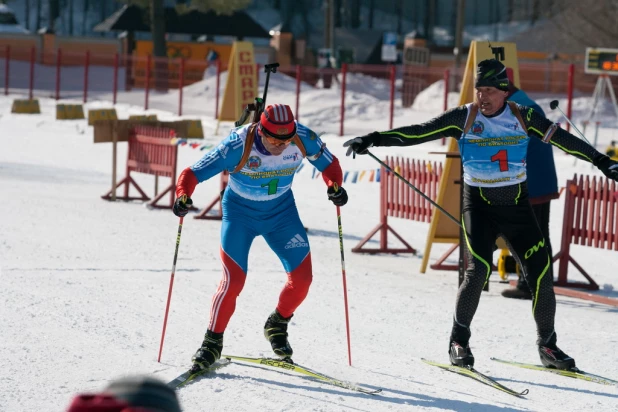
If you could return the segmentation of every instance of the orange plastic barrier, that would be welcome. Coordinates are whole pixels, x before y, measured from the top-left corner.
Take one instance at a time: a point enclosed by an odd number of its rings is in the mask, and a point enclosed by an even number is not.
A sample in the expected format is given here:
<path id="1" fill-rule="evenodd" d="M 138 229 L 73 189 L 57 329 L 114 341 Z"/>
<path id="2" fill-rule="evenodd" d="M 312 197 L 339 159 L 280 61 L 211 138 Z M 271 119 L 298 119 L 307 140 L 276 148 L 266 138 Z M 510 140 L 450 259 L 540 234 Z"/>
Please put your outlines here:
<path id="1" fill-rule="evenodd" d="M 618 251 L 618 188 L 616 182 L 605 178 L 601 178 L 575 175 L 573 179 L 567 182 L 563 228 L 560 252 L 554 256 L 554 261 L 559 261 L 558 278 L 555 286 L 575 287 L 598 291 L 599 286 L 571 255 L 570 244 L 576 244 Z M 568 265 L 570 261 L 590 283 L 568 282 Z"/>
<path id="2" fill-rule="evenodd" d="M 168 128 L 137 126 L 131 132 L 128 142 L 129 147 L 126 168 L 126 176 L 117 184 L 116 189 L 124 185 L 124 194 L 116 199 L 128 201 L 133 200 L 151 200 L 131 176 L 131 172 L 136 172 L 171 178 L 171 184 L 155 197 L 148 205 L 157 208 L 172 208 L 174 201 L 176 182 L 177 152 L 178 146 L 171 144 L 171 139 L 176 136 L 174 130 Z M 169 192 L 169 202 L 166 206 L 156 204 Z M 132 184 L 141 196 L 129 196 L 129 188 Z M 112 189 L 101 197 L 106 200 L 111 200 Z"/>
<path id="3" fill-rule="evenodd" d="M 351 250 L 355 253 L 416 253 L 415 249 L 411 246 L 388 224 L 388 216 L 396 217 L 428 223 L 431 219 L 433 206 L 425 199 L 393 174 L 382 167 L 380 171 L 380 223 Z M 442 163 L 416 160 L 398 157 L 392 158 L 388 156 L 384 162 L 391 168 L 433 200 L 436 198 L 442 169 Z M 377 232 L 380 232 L 380 246 L 376 249 L 362 248 Z M 389 230 L 406 248 L 388 248 L 388 234 Z"/>

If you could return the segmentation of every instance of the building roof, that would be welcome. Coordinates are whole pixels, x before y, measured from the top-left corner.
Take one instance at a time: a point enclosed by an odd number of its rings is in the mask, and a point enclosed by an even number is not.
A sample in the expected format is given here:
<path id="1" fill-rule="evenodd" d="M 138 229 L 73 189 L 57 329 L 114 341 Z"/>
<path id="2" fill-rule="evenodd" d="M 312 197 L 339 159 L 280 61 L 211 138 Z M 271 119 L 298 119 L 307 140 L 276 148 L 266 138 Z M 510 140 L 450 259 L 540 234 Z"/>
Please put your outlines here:
<path id="1" fill-rule="evenodd" d="M 217 15 L 213 10 L 205 13 L 194 10 L 186 13 L 178 14 L 174 8 L 165 8 L 166 33 L 202 35 L 243 37 L 268 38 L 272 37 L 264 28 L 243 11 L 238 11 L 231 15 Z M 150 26 L 144 10 L 134 5 L 126 5 L 93 28 L 95 32 L 123 31 L 137 31 L 150 32 Z"/>

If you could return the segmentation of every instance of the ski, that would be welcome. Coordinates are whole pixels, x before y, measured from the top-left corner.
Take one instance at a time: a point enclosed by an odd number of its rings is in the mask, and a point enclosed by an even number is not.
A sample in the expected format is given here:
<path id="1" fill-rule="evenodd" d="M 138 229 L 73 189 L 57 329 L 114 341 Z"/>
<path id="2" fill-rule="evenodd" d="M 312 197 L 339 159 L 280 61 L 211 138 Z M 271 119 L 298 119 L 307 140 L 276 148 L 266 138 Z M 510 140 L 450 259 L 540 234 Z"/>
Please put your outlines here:
<path id="1" fill-rule="evenodd" d="M 232 362 L 228 359 L 224 359 L 216 361 L 210 368 L 193 374 L 189 371 L 185 372 L 168 383 L 166 385 L 174 389 L 177 389 L 183 386 L 201 376 L 208 375 L 216 370 L 228 365 Z"/>
<path id="2" fill-rule="evenodd" d="M 366 394 L 373 395 L 380 393 L 383 389 L 371 389 L 348 382 L 333 378 L 295 363 L 289 358 L 283 359 L 265 358 L 267 357 L 257 358 L 226 355 L 222 355 L 222 357 L 232 361 L 246 362 L 256 364 L 270 368 L 278 368 L 286 371 L 293 372 L 313 378 L 325 383 L 338 387 Z"/>
<path id="3" fill-rule="evenodd" d="M 483 374 L 471 367 L 469 368 L 456 366 L 449 364 L 444 364 L 435 362 L 422 358 L 421 360 L 426 363 L 457 374 L 471 378 L 484 384 L 514 396 L 520 397 L 529 393 L 528 388 L 521 392 L 518 392 L 503 385 L 491 378 Z"/>
<path id="4" fill-rule="evenodd" d="M 575 368 L 568 370 L 563 370 L 552 368 L 550 368 L 540 365 L 522 363 L 494 358 L 491 358 L 491 360 L 505 364 L 527 369 L 544 371 L 563 376 L 608 385 L 618 386 L 618 381 L 603 377 L 583 371 L 577 368 Z"/>

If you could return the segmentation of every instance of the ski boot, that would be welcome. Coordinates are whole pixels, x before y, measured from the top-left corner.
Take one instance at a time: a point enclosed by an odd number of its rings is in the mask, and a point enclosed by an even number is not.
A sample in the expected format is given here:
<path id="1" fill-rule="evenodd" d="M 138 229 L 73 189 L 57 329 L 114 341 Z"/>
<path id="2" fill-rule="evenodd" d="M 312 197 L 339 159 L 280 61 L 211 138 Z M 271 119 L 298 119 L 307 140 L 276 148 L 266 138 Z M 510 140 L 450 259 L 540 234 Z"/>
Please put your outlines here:
<path id="1" fill-rule="evenodd" d="M 501 293 L 503 297 L 510 298 L 528 300 L 532 300 L 532 294 L 528 285 L 524 279 L 522 275 L 520 275 L 516 286 L 510 288 L 504 289 Z"/>
<path id="2" fill-rule="evenodd" d="M 293 315 L 288 318 L 284 318 L 275 310 L 268 318 L 264 326 L 264 336 L 271 344 L 273 350 L 276 355 L 282 358 L 291 358 L 293 351 L 287 339 L 288 336 L 287 329 L 288 324 Z"/>
<path id="3" fill-rule="evenodd" d="M 463 346 L 457 342 L 451 341 L 449 348 L 450 361 L 452 365 L 467 368 L 472 368 L 474 365 L 474 357 L 470 349 L 469 344 Z"/>
<path id="4" fill-rule="evenodd" d="M 539 345 L 538 349 L 541 361 L 543 365 L 548 368 L 552 368 L 564 370 L 570 370 L 576 368 L 574 359 L 567 355 L 560 349 L 556 345 L 555 343 L 544 345 Z"/>
<path id="5" fill-rule="evenodd" d="M 532 296 L 530 291 L 527 286 L 520 288 L 518 285 L 517 287 L 513 287 L 505 289 L 501 292 L 502 296 L 508 298 L 520 299 L 527 300 L 531 300 Z"/>
<path id="6" fill-rule="evenodd" d="M 208 329 L 201 346 L 197 351 L 192 358 L 193 365 L 191 369 L 191 373 L 195 373 L 210 368 L 219 358 L 220 360 L 223 344 L 223 333 L 215 333 L 209 330 Z"/>

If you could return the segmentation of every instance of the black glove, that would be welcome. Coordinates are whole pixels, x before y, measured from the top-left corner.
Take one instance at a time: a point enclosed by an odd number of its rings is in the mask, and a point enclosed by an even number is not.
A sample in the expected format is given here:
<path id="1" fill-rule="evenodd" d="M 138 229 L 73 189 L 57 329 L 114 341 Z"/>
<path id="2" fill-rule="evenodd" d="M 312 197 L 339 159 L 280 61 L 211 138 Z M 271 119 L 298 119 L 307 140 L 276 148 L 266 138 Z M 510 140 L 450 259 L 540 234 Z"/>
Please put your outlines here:
<path id="1" fill-rule="evenodd" d="M 330 186 L 327 191 L 328 197 L 330 201 L 332 201 L 334 205 L 339 206 L 343 206 L 347 203 L 348 199 L 347 193 L 343 187 L 339 187 L 336 190 L 334 186 Z"/>
<path id="2" fill-rule="evenodd" d="M 379 137 L 380 136 L 379 132 L 375 131 L 367 135 L 359 137 L 354 138 L 347 141 L 343 144 L 343 147 L 348 147 L 346 154 L 346 157 L 353 153 L 362 155 L 363 154 L 367 154 L 367 150 L 372 147 Z"/>
<path id="3" fill-rule="evenodd" d="M 604 175 L 613 180 L 618 181 L 618 162 L 614 161 L 610 157 L 606 155 L 602 155 L 595 159 L 593 163 Z"/>
<path id="4" fill-rule="evenodd" d="M 176 216 L 180 217 L 184 217 L 192 206 L 193 204 L 192 199 L 185 195 L 181 195 L 183 196 L 177 198 L 174 203 L 173 208 L 173 212 Z"/>

